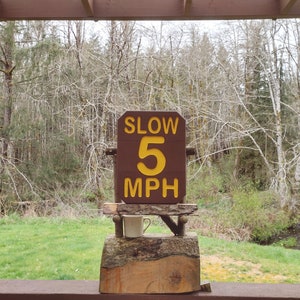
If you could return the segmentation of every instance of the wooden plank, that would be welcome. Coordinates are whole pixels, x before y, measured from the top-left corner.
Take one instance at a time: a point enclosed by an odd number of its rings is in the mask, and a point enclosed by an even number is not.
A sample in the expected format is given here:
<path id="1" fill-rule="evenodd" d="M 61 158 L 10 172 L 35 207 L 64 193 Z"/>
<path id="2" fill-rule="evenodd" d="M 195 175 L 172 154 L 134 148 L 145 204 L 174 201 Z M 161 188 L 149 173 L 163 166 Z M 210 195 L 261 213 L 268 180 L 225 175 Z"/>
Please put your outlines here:
<path id="1" fill-rule="evenodd" d="M 60 0 L 25 0 L 0 0 L 0 20 L 9 20 L 16 19 L 14 20 L 27 19 L 50 19 L 54 20 L 61 19 L 90 19 L 87 16 L 84 8 L 81 1 L 65 0 L 64 1 Z"/>
<path id="2" fill-rule="evenodd" d="M 65 1 L 57 0 L 0 0 L 0 20 L 38 19 L 39 20 L 62 20 L 75 19 L 86 20 L 90 19 L 95 20 L 205 20 L 210 19 L 214 20 L 227 19 L 275 18 L 286 17 L 300 17 L 300 9 L 299 0 L 203 0 L 194 1 L 188 0 L 116 0 L 112 1 L 104 0 L 63 0 Z"/>
<path id="3" fill-rule="evenodd" d="M 123 215 L 127 214 L 132 215 L 167 215 L 171 216 L 190 215 L 195 213 L 198 209 L 197 204 L 175 204 L 171 205 L 165 204 L 167 205 L 161 204 L 154 205 L 146 204 L 136 204 L 114 203 L 103 203 L 103 214 L 110 215 L 114 215 L 116 214 Z"/>
<path id="4" fill-rule="evenodd" d="M 103 294 L 99 293 L 99 280 L 9 280 L 0 280 L 0 299 L 11 300 L 77 300 L 147 300 L 220 300 L 272 300 L 300 300 L 300 284 L 270 284 L 248 283 L 228 283 L 215 282 L 211 283 L 211 292 L 204 292 L 200 291 L 182 295 L 181 294 L 173 295 L 160 295 L 126 294 L 122 295 L 118 294 Z"/>

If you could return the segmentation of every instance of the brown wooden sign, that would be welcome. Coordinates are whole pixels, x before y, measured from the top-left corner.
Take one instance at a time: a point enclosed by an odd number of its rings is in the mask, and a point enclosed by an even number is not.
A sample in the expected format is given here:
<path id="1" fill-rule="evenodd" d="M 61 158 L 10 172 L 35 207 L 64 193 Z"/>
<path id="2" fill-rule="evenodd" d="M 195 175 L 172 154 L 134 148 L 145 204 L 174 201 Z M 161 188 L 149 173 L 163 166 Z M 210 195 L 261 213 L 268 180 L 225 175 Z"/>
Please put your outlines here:
<path id="1" fill-rule="evenodd" d="M 149 111 L 127 111 L 118 121 L 118 134 L 117 157 L 116 174 L 117 172 L 117 197 L 126 203 L 149 204 L 175 204 L 183 201 L 186 191 L 185 121 L 177 112 Z"/>

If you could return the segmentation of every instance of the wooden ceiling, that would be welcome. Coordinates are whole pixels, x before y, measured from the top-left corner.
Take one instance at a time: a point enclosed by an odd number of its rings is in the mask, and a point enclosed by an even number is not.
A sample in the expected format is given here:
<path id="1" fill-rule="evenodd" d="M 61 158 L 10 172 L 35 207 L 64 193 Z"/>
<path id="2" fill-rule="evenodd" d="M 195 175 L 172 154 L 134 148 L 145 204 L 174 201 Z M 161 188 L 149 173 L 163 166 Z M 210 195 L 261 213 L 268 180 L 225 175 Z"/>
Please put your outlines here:
<path id="1" fill-rule="evenodd" d="M 300 17 L 300 0 L 0 0 L 0 20 L 73 20 L 211 20 L 234 19 L 294 18 Z"/>

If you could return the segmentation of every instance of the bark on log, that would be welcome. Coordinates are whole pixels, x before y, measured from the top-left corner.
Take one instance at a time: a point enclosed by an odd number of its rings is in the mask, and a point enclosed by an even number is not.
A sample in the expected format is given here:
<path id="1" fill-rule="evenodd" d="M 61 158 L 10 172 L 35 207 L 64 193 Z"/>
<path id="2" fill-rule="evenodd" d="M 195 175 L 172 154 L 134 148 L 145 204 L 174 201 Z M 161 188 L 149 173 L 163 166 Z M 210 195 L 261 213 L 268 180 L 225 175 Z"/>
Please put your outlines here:
<path id="1" fill-rule="evenodd" d="M 196 234 L 190 234 L 183 237 L 166 236 L 158 235 L 148 235 L 138 238 L 131 239 L 121 238 L 117 238 L 113 236 L 108 237 L 105 242 L 102 257 L 100 273 L 100 289 L 101 293 L 144 293 L 148 294 L 185 293 L 200 290 L 200 256 L 199 252 L 198 239 Z"/>

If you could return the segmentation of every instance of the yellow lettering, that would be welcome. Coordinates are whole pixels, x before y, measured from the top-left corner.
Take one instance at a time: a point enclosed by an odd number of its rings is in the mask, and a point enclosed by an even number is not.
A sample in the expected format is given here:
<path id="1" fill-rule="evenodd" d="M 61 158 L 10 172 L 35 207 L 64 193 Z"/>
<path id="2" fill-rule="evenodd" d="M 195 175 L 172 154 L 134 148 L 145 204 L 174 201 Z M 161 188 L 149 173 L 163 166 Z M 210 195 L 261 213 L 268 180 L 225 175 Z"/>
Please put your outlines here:
<path id="1" fill-rule="evenodd" d="M 166 165 L 166 158 L 161 150 L 156 148 L 151 148 L 152 143 L 153 144 L 164 144 L 165 140 L 165 138 L 160 136 L 145 136 L 141 138 L 141 140 L 138 153 L 139 157 L 139 158 L 144 159 L 150 156 L 152 156 L 156 158 L 156 164 L 154 167 L 150 168 L 146 166 L 144 162 L 138 162 L 137 167 L 138 170 L 144 175 L 149 176 L 153 176 L 157 175 L 163 171 Z"/>
<path id="2" fill-rule="evenodd" d="M 170 129 L 174 135 L 175 134 L 176 134 L 178 126 L 179 119 L 177 116 L 174 121 L 174 119 L 173 118 L 169 117 L 167 121 L 165 117 L 164 116 L 162 120 L 164 132 L 165 134 L 169 134 Z"/>
<path id="3" fill-rule="evenodd" d="M 157 117 L 151 117 L 148 122 L 148 129 L 150 133 L 155 134 L 159 133 L 161 129 L 161 122 L 159 118 Z M 157 123 L 156 124 L 156 125 L 153 124 Z"/>
<path id="4" fill-rule="evenodd" d="M 167 184 L 167 180 L 168 179 L 164 178 L 162 180 L 162 194 L 163 198 L 166 198 L 167 196 L 168 190 L 173 190 L 174 198 L 178 198 L 178 178 L 174 178 L 173 185 L 169 185 Z"/>
<path id="5" fill-rule="evenodd" d="M 125 125 L 124 130 L 125 133 L 129 134 L 133 134 L 135 133 L 144 135 L 148 132 L 152 134 L 157 134 L 162 131 L 166 134 L 174 134 L 174 136 L 177 132 L 179 122 L 179 118 L 177 117 L 174 118 L 170 117 L 167 118 L 165 117 L 160 118 L 155 116 L 150 118 L 148 121 L 147 128 L 142 128 L 142 118 L 139 116 L 136 118 L 132 116 L 127 116 L 124 121 Z"/>
<path id="6" fill-rule="evenodd" d="M 126 127 L 124 128 L 124 132 L 128 134 L 133 134 L 135 131 L 135 124 L 134 126 L 135 118 L 133 117 L 129 116 L 125 118 L 124 122 Z"/>
<path id="7" fill-rule="evenodd" d="M 128 177 L 124 179 L 124 197 L 126 198 L 131 197 L 135 197 L 137 193 L 137 197 L 141 198 L 142 196 L 142 178 L 136 178 L 134 184 L 132 183 L 131 178 L 128 178 Z"/>
<path id="8" fill-rule="evenodd" d="M 141 117 L 137 117 L 137 134 L 146 134 L 147 132 L 147 131 L 141 128 Z"/>
<path id="9" fill-rule="evenodd" d="M 145 183 L 145 195 L 148 199 L 150 197 L 151 191 L 158 190 L 158 189 L 160 185 L 159 180 L 156 178 L 146 178 Z"/>

